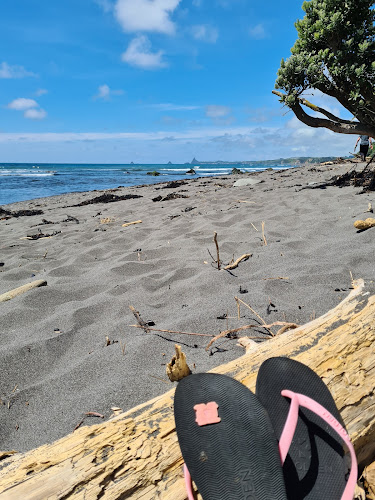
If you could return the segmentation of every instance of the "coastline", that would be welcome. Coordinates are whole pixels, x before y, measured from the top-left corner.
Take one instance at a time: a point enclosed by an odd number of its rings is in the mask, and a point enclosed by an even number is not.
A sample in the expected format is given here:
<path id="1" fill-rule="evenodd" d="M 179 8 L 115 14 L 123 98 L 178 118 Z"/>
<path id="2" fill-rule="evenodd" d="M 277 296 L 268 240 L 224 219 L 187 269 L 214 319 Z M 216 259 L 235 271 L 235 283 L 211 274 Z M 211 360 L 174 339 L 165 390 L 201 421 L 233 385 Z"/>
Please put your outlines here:
<path id="1" fill-rule="evenodd" d="M 255 316 L 244 306 L 238 321 L 235 295 L 247 303 L 268 322 L 287 321 L 302 324 L 336 306 L 350 292 L 351 278 L 363 278 L 373 287 L 373 232 L 358 233 L 353 226 L 355 219 L 365 219 L 368 202 L 375 204 L 375 193 L 358 195 L 354 187 L 309 189 L 314 184 L 348 170 L 348 164 L 326 166 L 318 165 L 240 175 L 198 178 L 166 183 L 62 195 L 5 205 L 7 210 L 42 210 L 43 214 L 0 219 L 2 237 L 0 294 L 37 279 L 45 279 L 48 285 L 31 291 L 2 304 L 0 360 L 3 370 L 0 386 L 0 450 L 12 449 L 24 451 L 54 440 L 72 431 L 85 412 L 96 411 L 109 418 L 114 406 L 127 410 L 173 387 L 165 375 L 165 365 L 173 356 L 175 343 L 181 344 L 193 371 L 205 371 L 238 357 L 244 352 L 235 339 L 222 339 L 213 345 L 210 353 L 205 350 L 207 338 L 165 333 L 150 333 L 128 326 L 136 322 L 130 310 L 130 304 L 158 329 L 212 334 L 256 321 Z M 216 256 L 213 234 L 217 232 L 221 258 L 225 264 L 247 252 L 253 255 L 232 271 L 218 271 L 210 255 Z M 129 197 L 120 201 L 74 206 L 104 194 Z M 258 180 L 257 184 L 234 188 L 233 183 L 242 179 Z M 21 239 L 38 234 L 40 229 L 46 238 Z M 97 423 L 98 418 L 86 418 L 84 424 Z M 250 336 L 258 333 L 253 330 L 243 333 Z M 267 244 L 262 238 L 262 221 Z M 138 224 L 122 226 L 140 220 Z"/>

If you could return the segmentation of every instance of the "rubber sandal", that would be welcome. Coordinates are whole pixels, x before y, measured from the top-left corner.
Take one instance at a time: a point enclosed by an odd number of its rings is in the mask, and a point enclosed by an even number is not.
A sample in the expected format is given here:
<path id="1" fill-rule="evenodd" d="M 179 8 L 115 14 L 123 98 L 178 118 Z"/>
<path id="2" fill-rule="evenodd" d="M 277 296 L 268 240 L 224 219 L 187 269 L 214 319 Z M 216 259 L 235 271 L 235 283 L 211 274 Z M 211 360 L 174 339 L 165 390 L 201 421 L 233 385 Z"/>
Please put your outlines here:
<path id="1" fill-rule="evenodd" d="M 192 493 L 189 472 L 204 500 L 287 500 L 277 442 L 271 423 L 266 412 L 255 395 L 239 382 L 227 376 L 215 374 L 194 374 L 182 379 L 179 383 L 175 393 L 174 410 L 178 440 L 185 463 L 185 480 L 190 500 L 194 498 Z"/>
<path id="2" fill-rule="evenodd" d="M 332 396 L 326 386 L 317 374 L 305 365 L 296 361 L 281 356 L 266 360 L 260 367 L 257 378 L 256 391 L 257 396 L 268 412 L 278 440 L 288 500 L 299 500 L 303 499 L 316 500 L 326 499 L 333 500 L 352 500 L 357 479 L 357 464 L 354 450 Z M 348 481 L 346 478 L 348 469 L 342 442 L 346 443 L 351 455 L 351 469 Z"/>

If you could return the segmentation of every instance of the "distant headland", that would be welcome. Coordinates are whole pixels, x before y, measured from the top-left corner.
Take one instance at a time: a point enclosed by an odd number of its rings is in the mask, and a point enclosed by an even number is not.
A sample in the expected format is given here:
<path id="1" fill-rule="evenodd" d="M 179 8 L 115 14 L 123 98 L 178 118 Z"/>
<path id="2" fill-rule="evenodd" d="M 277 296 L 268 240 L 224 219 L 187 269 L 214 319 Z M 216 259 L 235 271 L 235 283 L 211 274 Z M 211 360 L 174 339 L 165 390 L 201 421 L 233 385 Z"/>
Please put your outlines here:
<path id="1" fill-rule="evenodd" d="M 214 161 L 199 161 L 194 157 L 192 161 L 184 164 L 189 165 L 203 165 L 207 164 L 214 165 L 240 165 L 255 166 L 259 165 L 272 167 L 273 166 L 293 165 L 298 166 L 303 164 L 316 163 L 321 163 L 327 161 L 332 161 L 338 158 L 335 156 L 331 156 L 327 157 L 302 157 L 280 158 L 271 160 L 251 161 L 224 161 L 220 160 Z"/>

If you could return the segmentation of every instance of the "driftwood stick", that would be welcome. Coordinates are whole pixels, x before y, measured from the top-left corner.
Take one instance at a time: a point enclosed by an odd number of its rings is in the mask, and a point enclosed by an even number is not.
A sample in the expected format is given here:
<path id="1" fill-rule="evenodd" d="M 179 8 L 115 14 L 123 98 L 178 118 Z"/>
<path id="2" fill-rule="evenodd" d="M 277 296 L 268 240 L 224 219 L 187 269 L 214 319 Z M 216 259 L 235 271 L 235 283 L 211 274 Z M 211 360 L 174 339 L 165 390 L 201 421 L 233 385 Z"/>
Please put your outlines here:
<path id="1" fill-rule="evenodd" d="M 268 332 L 270 327 L 277 326 L 284 326 L 275 334 L 279 335 L 290 329 L 299 328 L 297 327 L 301 326 L 294 323 L 283 322 L 281 321 L 277 321 L 270 324 L 263 324 L 261 325 L 257 324 L 253 324 L 247 325 L 233 329 L 227 330 L 221 332 L 212 339 L 206 347 L 206 350 L 217 340 L 221 338 L 227 336 L 225 335 L 236 333 L 240 331 L 252 328 L 265 328 Z M 250 339 L 264 340 L 268 340 L 268 337 L 246 337 Z M 273 333 L 272 336 L 275 336 Z"/>
<path id="2" fill-rule="evenodd" d="M 138 322 L 139 326 L 143 329 L 144 329 L 145 333 L 149 333 L 149 328 L 146 322 L 141 318 L 140 314 L 134 307 L 130 305 L 129 307 Z"/>
<path id="3" fill-rule="evenodd" d="M 267 329 L 266 323 L 264 319 L 248 304 L 243 301 L 237 297 L 235 297 L 235 300 L 240 302 L 251 310 L 258 318 L 262 323 L 263 324 L 262 326 Z M 269 330 L 268 330 L 271 336 L 274 336 L 273 332 Z M 262 325 L 257 325 L 260 326 Z"/>
<path id="4" fill-rule="evenodd" d="M 37 280 L 30 283 L 24 285 L 5 293 L 1 295 L 0 296 L 0 302 L 4 302 L 12 299 L 13 298 L 26 292 L 37 287 L 45 286 L 47 285 L 47 281 L 43 280 Z"/>
<path id="5" fill-rule="evenodd" d="M 295 323 L 287 323 L 283 326 L 277 331 L 276 336 L 280 335 L 291 329 L 294 329 L 299 327 L 301 325 L 299 325 Z M 276 322 L 280 325 L 284 322 Z"/>
<path id="6" fill-rule="evenodd" d="M 289 278 L 287 277 L 272 277 L 268 278 L 263 278 L 263 280 L 289 280 Z"/>
<path id="7" fill-rule="evenodd" d="M 262 235 L 263 241 L 265 246 L 267 246 L 267 241 L 265 235 L 264 229 L 265 225 L 265 223 L 266 222 L 262 221 Z"/>
<path id="8" fill-rule="evenodd" d="M 266 328 L 266 326 L 255 324 L 249 324 L 251 325 L 246 325 L 233 329 L 225 330 L 221 332 L 212 339 L 208 344 L 205 349 L 207 351 L 215 341 L 219 340 L 219 339 L 231 334 L 237 333 L 237 332 L 252 328 Z M 267 338 L 263 337 L 249 337 L 247 338 L 254 339 L 264 340 Z"/>
<path id="9" fill-rule="evenodd" d="M 220 260 L 219 251 L 219 247 L 217 239 L 217 234 L 218 233 L 214 232 L 214 236 L 213 240 L 214 240 L 216 246 L 217 256 L 217 260 L 218 270 L 220 270 Z"/>
<path id="10" fill-rule="evenodd" d="M 238 319 L 240 319 L 240 304 L 238 300 L 236 300 L 237 305 L 237 309 Z"/>
<path id="11" fill-rule="evenodd" d="M 235 262 L 224 267 L 224 270 L 230 270 L 236 268 L 241 261 L 243 261 L 247 260 L 250 256 L 251 258 L 253 254 L 251 254 L 247 253 L 238 258 Z"/>
<path id="12" fill-rule="evenodd" d="M 158 329 L 150 327 L 148 327 L 148 330 L 151 331 L 159 332 L 163 333 L 180 334 L 194 336 L 214 337 L 210 334 L 196 333 L 188 332 L 176 331 L 164 329 Z M 135 325 L 129 325 L 129 326 L 137 328 L 142 328 L 144 327 L 138 324 L 133 324 Z"/>
<path id="13" fill-rule="evenodd" d="M 85 412 L 85 416 L 94 417 L 98 417 L 103 419 L 105 418 L 104 415 L 101 414 L 97 412 L 91 411 L 87 412 Z"/>
<path id="14" fill-rule="evenodd" d="M 122 227 L 127 227 L 131 225 L 142 223 L 142 220 L 139 220 L 135 221 L 122 224 Z"/>

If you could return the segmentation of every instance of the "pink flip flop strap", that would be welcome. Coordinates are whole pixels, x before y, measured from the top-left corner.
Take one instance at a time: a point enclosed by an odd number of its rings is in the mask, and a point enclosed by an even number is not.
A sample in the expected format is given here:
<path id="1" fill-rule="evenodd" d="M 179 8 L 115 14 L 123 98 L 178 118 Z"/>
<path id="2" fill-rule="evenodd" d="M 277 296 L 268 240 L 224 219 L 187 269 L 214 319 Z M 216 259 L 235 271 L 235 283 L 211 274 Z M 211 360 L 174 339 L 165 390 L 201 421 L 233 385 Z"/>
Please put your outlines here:
<path id="1" fill-rule="evenodd" d="M 287 390 L 282 390 L 281 395 L 290 399 L 291 401 L 289 412 L 279 442 L 279 448 L 281 460 L 283 465 L 288 453 L 297 426 L 299 406 L 305 407 L 320 417 L 341 437 L 349 449 L 351 458 L 351 471 L 343 494 L 340 500 L 353 500 L 354 493 L 357 480 L 358 467 L 354 448 L 346 431 L 333 415 L 317 402 L 307 396 Z"/>
<path id="2" fill-rule="evenodd" d="M 193 493 L 192 484 L 192 480 L 188 469 L 185 463 L 183 466 L 184 477 L 185 481 L 185 486 L 188 498 L 188 500 L 195 500 Z"/>

